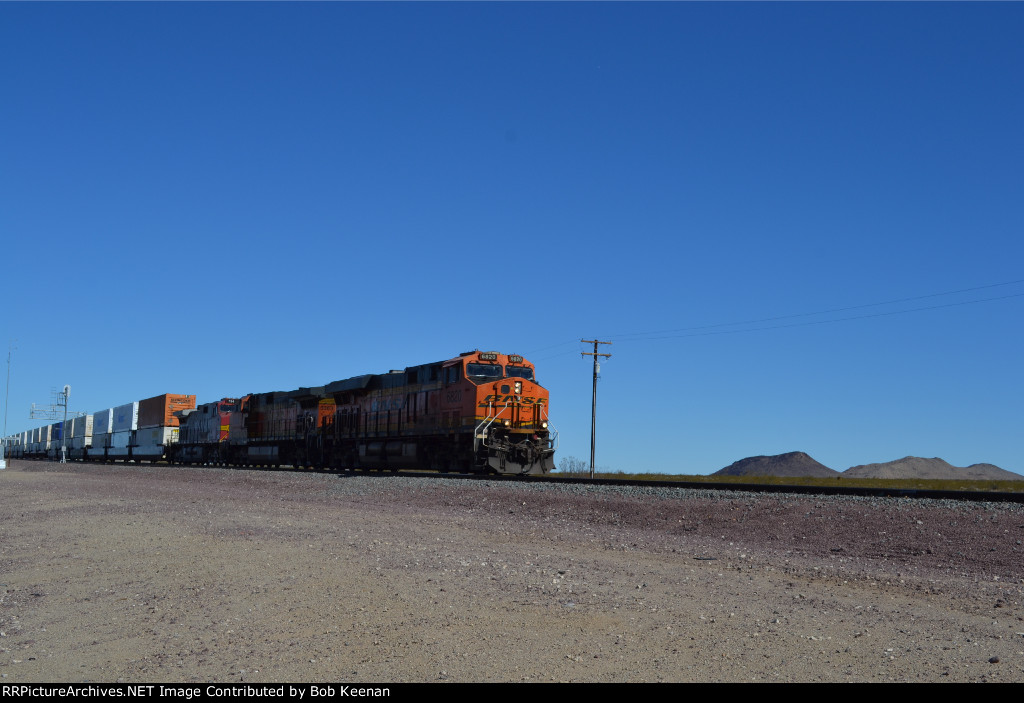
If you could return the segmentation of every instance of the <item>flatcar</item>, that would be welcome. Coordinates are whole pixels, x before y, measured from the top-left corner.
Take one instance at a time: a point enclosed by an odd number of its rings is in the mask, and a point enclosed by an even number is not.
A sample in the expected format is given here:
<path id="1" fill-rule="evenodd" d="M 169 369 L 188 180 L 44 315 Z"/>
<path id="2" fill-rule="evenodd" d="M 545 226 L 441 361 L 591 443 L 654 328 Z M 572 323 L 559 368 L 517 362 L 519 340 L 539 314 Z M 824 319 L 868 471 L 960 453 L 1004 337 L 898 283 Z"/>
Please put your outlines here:
<path id="1" fill-rule="evenodd" d="M 88 442 L 84 436 L 72 458 L 92 460 L 167 461 L 178 463 L 392 470 L 417 468 L 461 472 L 522 475 L 547 473 L 553 469 L 558 434 L 549 425 L 549 393 L 537 382 L 534 365 L 519 356 L 477 350 L 449 359 L 384 373 L 358 376 L 315 387 L 252 394 L 195 405 L 194 396 L 161 396 L 134 404 L 148 406 L 147 418 L 165 412 L 160 426 L 132 427 L 130 435 L 96 431 Z M 40 442 L 43 431 L 22 433 L 11 438 L 17 456 L 54 456 L 53 426 L 47 426 L 47 441 Z M 115 418 L 131 416 L 129 405 L 90 415 L 91 426 L 101 429 L 126 426 Z"/>

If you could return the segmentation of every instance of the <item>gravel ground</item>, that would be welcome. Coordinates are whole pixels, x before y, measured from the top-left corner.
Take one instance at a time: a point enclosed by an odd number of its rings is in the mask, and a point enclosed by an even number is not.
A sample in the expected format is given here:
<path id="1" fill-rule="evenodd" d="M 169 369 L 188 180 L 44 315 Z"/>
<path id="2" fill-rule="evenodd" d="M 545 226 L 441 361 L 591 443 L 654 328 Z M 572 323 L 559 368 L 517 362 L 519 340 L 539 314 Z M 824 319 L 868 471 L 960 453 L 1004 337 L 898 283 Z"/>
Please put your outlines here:
<path id="1" fill-rule="evenodd" d="M 380 476 L 189 468 L 49 464 L 14 460 L 0 475 L 0 671 L 2 682 L 100 682 L 707 681 L 1024 681 L 1024 509 L 1014 505 L 835 497 L 762 496 L 701 490 L 562 487 Z"/>

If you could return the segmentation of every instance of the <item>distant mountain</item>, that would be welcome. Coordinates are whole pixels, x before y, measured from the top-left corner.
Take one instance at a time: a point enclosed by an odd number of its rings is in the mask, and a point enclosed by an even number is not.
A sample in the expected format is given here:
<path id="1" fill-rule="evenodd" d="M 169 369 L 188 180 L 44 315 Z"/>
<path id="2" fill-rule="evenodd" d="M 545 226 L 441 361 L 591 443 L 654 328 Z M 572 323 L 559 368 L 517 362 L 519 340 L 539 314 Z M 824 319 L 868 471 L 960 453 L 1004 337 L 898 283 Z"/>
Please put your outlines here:
<path id="1" fill-rule="evenodd" d="M 901 459 L 889 462 L 855 466 L 841 473 L 845 477 L 872 478 L 911 478 L 957 480 L 1024 480 L 1024 476 L 1005 470 L 993 465 L 981 463 L 963 467 L 955 467 L 940 458 L 924 458 L 908 456 Z"/>
<path id="2" fill-rule="evenodd" d="M 718 476 L 770 476 L 793 477 L 836 477 L 840 473 L 821 464 L 803 452 L 791 452 L 778 455 L 749 457 L 738 461 L 712 474 Z"/>

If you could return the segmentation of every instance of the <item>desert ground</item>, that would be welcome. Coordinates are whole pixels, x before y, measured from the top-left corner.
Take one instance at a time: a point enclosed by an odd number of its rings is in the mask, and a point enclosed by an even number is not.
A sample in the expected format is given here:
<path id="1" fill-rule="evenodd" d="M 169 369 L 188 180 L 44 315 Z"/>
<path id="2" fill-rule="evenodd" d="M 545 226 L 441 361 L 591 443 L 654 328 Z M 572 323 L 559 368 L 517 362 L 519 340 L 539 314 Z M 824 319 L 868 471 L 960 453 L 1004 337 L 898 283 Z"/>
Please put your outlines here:
<path id="1" fill-rule="evenodd" d="M 1 682 L 427 682 L 1024 681 L 1024 509 L 989 503 L 770 496 L 702 491 L 537 486 L 506 482 L 166 466 L 74 465 L 14 460 L 0 474 L 0 678 Z"/>

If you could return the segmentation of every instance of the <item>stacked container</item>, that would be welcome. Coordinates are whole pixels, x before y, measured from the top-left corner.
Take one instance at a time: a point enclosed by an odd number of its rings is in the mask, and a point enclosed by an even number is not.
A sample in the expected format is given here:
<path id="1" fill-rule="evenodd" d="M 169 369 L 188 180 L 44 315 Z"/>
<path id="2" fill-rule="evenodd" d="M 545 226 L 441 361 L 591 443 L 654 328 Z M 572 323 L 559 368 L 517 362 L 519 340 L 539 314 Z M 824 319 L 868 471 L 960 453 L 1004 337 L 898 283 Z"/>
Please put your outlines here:
<path id="1" fill-rule="evenodd" d="M 45 425 L 40 428 L 40 432 L 37 449 L 39 453 L 45 456 L 48 454 L 51 444 L 52 425 Z"/>
<path id="2" fill-rule="evenodd" d="M 71 450 L 71 456 L 74 458 L 84 458 L 87 449 L 91 447 L 94 423 L 92 415 L 86 415 L 81 417 L 77 417 L 69 421 L 70 427 L 69 433 Z"/>
<path id="3" fill-rule="evenodd" d="M 94 429 L 94 422 L 92 414 L 86 416 L 75 418 L 72 435 L 74 441 L 72 446 L 77 449 L 82 449 L 91 446 L 91 441 Z"/>
<path id="4" fill-rule="evenodd" d="M 165 456 L 165 446 L 178 442 L 179 420 L 174 414 L 176 412 L 195 409 L 196 395 L 164 394 L 138 402 L 138 420 L 133 452 L 133 457 L 157 461 Z"/>
<path id="5" fill-rule="evenodd" d="M 47 456 L 51 459 L 60 459 L 60 453 L 63 423 L 57 422 L 43 428 L 49 431 L 43 434 L 49 436 L 44 445 L 44 450 Z"/>
<path id="6" fill-rule="evenodd" d="M 112 408 L 92 414 L 92 441 L 89 456 L 99 458 L 105 458 L 107 448 L 111 446 L 111 434 L 113 422 L 113 408 Z"/>
<path id="7" fill-rule="evenodd" d="M 139 403 L 135 402 L 113 408 L 113 416 L 111 430 L 110 446 L 106 455 L 112 458 L 129 458 L 130 448 L 134 439 L 134 434 L 138 427 L 138 413 Z"/>
<path id="8" fill-rule="evenodd" d="M 68 453 L 68 457 L 75 458 L 74 447 L 74 432 L 77 418 L 72 417 L 65 421 L 64 425 L 65 433 L 65 440 L 64 444 Z"/>

